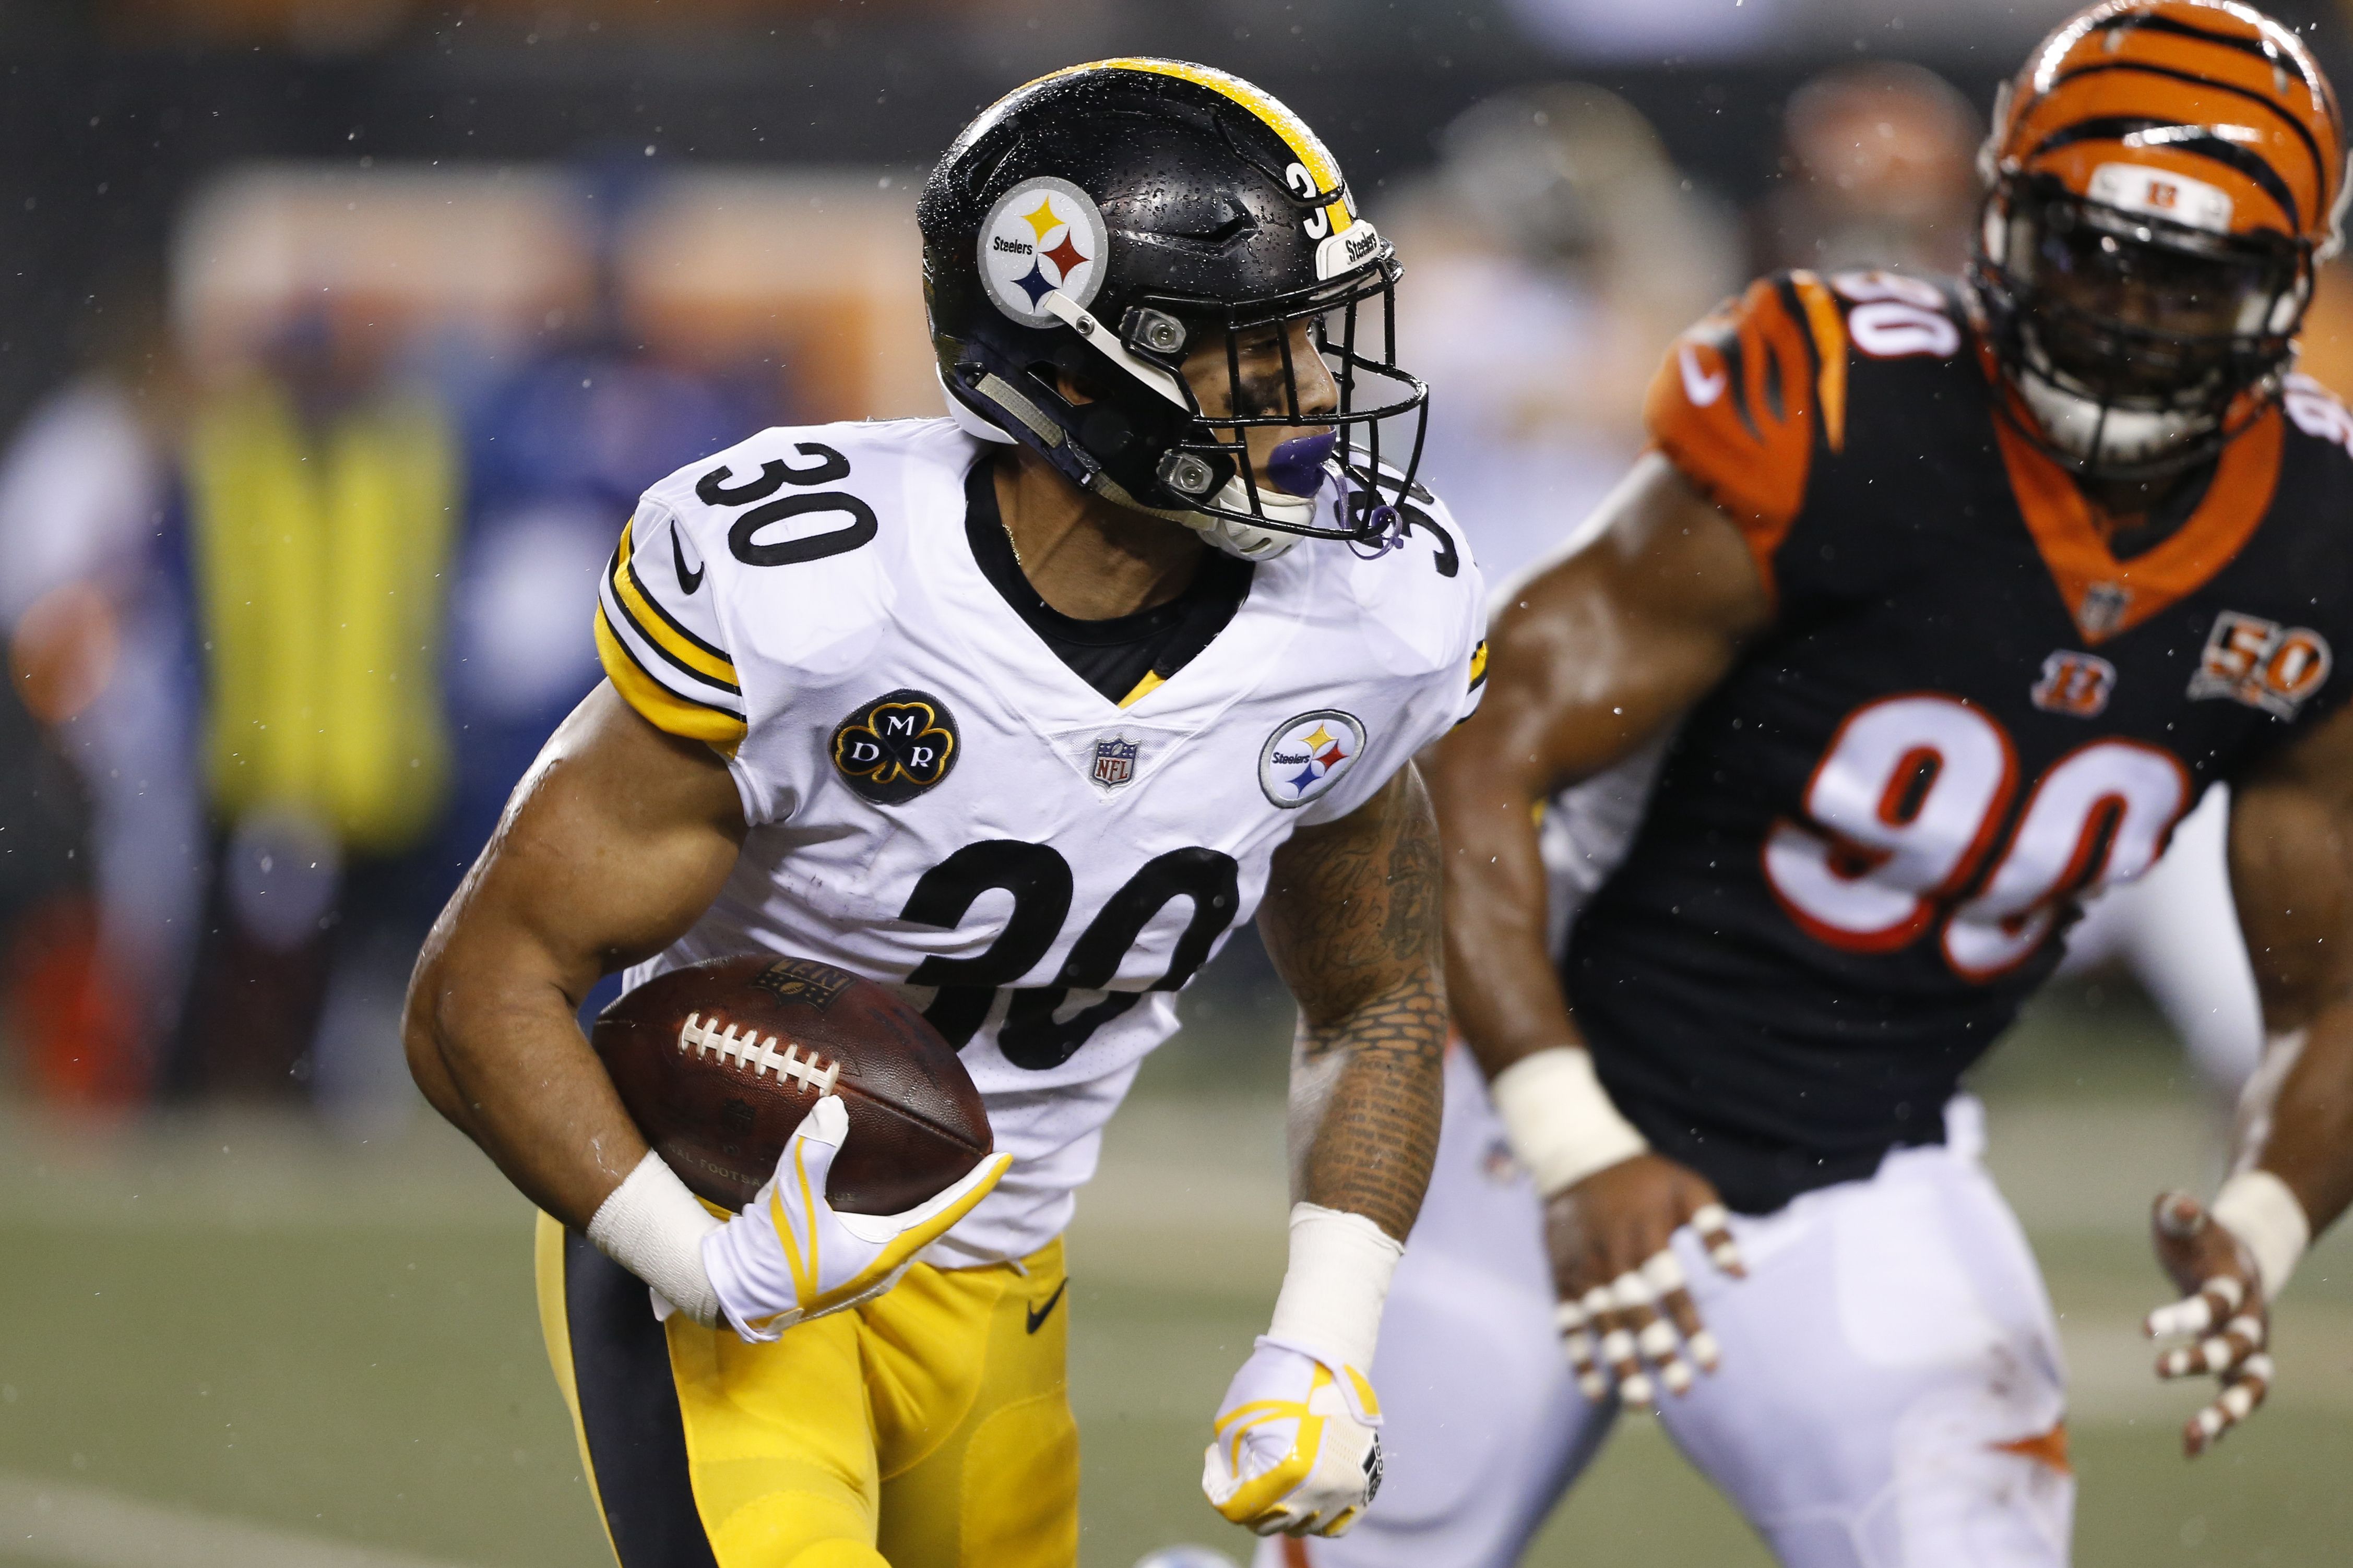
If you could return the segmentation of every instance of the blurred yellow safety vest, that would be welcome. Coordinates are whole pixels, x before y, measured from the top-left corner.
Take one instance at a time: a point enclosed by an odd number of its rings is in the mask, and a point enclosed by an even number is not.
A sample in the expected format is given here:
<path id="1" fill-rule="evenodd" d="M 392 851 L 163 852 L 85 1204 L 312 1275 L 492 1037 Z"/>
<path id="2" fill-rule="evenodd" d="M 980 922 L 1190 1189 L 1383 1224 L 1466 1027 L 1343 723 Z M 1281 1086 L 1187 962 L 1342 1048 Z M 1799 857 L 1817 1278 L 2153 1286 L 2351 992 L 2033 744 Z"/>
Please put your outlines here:
<path id="1" fill-rule="evenodd" d="M 357 853 L 389 854 L 415 847 L 431 829 L 449 789 L 449 739 L 440 688 L 442 640 L 459 482 L 452 437 L 438 407 L 423 395 L 387 395 L 356 407 L 315 434 L 304 433 L 282 388 L 259 378 L 217 396 L 201 412 L 192 434 L 188 466 L 192 551 L 201 640 L 208 668 L 207 764 L 215 811 L 227 821 L 264 807 L 301 811 Z"/>

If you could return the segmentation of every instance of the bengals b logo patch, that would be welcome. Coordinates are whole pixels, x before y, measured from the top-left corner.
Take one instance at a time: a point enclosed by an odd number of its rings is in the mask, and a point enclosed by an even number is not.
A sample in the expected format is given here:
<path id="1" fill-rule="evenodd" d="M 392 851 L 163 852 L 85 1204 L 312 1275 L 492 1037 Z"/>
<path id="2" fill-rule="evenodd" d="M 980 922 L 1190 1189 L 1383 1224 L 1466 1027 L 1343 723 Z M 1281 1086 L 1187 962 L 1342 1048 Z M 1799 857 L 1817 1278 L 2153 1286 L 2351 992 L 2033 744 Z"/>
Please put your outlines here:
<path id="1" fill-rule="evenodd" d="M 2030 692 L 2034 706 L 2044 710 L 2089 720 L 2105 711 L 2117 679 L 2116 668 L 2108 660 L 2089 653 L 2062 649 L 2051 653 L 2042 665 L 2040 678 Z"/>
<path id="2" fill-rule="evenodd" d="M 834 765 L 849 787 L 863 798 L 877 805 L 898 805 L 942 783 L 955 764 L 959 743 L 955 721 L 944 702 L 929 693 L 902 688 L 884 695 L 844 720 L 832 734 L 831 752 Z"/>

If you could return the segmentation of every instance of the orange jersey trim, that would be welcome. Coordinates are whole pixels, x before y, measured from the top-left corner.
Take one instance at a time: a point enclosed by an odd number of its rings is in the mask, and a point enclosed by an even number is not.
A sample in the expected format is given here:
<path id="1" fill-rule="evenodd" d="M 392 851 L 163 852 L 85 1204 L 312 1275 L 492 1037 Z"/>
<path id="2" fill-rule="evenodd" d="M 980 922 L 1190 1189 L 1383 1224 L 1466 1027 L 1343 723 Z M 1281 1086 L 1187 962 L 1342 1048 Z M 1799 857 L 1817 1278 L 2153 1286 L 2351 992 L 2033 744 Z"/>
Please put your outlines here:
<path id="1" fill-rule="evenodd" d="M 2061 1475 L 2073 1475 L 2068 1428 L 2063 1420 L 2047 1430 L 2023 1438 L 1994 1445 L 1998 1450 L 2021 1456 L 2039 1462 Z"/>
<path id="2" fill-rule="evenodd" d="M 2117 561 L 2096 524 L 2092 505 L 2070 474 L 2016 427 L 2016 420 L 2031 416 L 2021 410 L 2012 418 L 1997 411 L 1994 421 L 2006 471 L 2024 521 L 2085 642 L 2095 645 L 2146 621 L 2200 588 L 2240 552 L 2268 511 L 2276 489 L 2284 441 L 2283 416 L 2274 406 L 2226 447 L 2206 493 L 2188 521 L 2167 540 L 2131 560 Z"/>
<path id="3" fill-rule="evenodd" d="M 1847 347 L 1842 315 L 1828 287 L 1812 272 L 1799 271 L 1792 275 L 1792 284 L 1803 306 L 1816 350 L 1820 417 L 1824 440 L 1832 452 L 1842 451 L 1847 384 Z"/>
<path id="4" fill-rule="evenodd" d="M 1810 274 L 1796 274 L 1785 285 L 1765 279 L 1677 339 L 1651 384 L 1644 416 L 1654 444 L 1688 481 L 1739 527 L 1769 595 L 1777 593 L 1773 561 L 1802 507 L 1811 466 L 1818 414 L 1835 422 L 1842 443 L 1845 393 L 1845 344 L 1834 301 Z"/>

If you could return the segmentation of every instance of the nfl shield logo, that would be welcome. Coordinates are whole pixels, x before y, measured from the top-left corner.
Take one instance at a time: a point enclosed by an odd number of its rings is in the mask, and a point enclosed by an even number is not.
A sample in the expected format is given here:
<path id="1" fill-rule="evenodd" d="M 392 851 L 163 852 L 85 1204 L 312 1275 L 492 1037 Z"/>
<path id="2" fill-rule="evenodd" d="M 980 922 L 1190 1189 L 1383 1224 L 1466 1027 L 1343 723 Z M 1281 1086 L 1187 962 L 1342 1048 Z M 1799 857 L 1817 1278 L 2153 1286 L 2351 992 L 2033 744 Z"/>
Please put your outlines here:
<path id="1" fill-rule="evenodd" d="M 1108 789 L 1124 785 L 1133 780 L 1139 744 L 1114 736 L 1097 740 L 1094 746 L 1092 777 L 1095 784 Z"/>
<path id="2" fill-rule="evenodd" d="M 2116 583 L 2097 583 L 2086 589 L 2075 618 L 2086 636 L 2104 636 L 2117 629 L 2131 604 L 2131 590 Z"/>

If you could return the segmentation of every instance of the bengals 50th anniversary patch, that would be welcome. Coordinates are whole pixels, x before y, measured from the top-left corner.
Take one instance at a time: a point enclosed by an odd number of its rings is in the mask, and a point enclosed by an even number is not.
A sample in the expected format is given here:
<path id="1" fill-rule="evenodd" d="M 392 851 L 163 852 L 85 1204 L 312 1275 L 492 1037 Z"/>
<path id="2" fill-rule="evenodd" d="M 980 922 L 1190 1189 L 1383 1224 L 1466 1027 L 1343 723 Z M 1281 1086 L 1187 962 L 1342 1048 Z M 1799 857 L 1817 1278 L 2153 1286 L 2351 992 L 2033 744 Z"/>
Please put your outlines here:
<path id="1" fill-rule="evenodd" d="M 849 787 L 863 798 L 879 805 L 898 805 L 943 783 L 955 764 L 960 745 L 956 723 L 945 703 L 935 696 L 912 689 L 900 689 L 879 698 L 845 719 L 832 733 L 832 763 Z"/>

